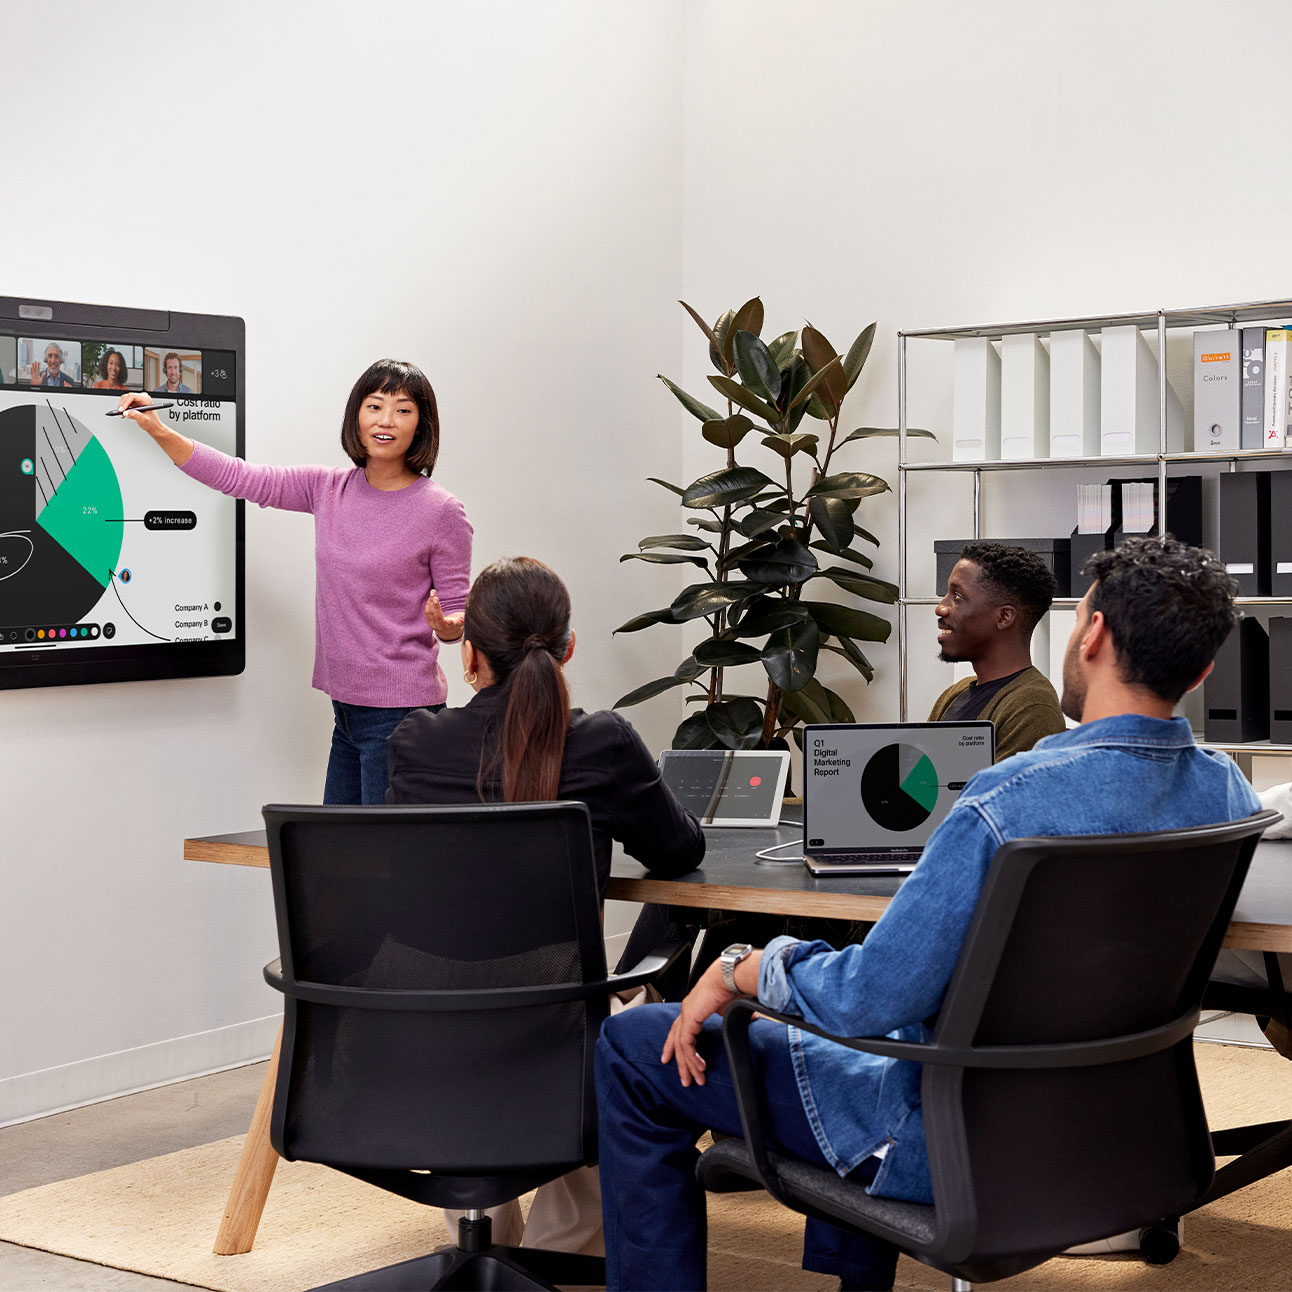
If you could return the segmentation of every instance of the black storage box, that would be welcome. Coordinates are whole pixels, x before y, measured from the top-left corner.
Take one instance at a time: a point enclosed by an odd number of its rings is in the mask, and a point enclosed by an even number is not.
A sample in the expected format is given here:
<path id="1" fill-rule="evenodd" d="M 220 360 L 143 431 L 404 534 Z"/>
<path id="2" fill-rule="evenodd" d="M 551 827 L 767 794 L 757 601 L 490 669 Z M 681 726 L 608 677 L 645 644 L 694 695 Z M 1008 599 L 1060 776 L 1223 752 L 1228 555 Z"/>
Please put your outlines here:
<path id="1" fill-rule="evenodd" d="M 1213 670 L 1204 683 L 1204 739 L 1216 743 L 1236 743 L 1269 739 L 1270 733 L 1270 639 L 1259 621 L 1245 617 L 1236 626 L 1217 653 Z"/>

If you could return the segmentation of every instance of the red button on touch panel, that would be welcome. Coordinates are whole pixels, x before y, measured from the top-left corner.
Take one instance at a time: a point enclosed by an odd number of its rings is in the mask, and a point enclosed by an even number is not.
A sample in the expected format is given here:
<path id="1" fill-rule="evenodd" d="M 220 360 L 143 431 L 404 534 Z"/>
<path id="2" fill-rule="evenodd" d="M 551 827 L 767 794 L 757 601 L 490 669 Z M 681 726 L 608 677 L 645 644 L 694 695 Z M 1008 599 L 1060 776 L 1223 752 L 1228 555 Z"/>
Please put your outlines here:
<path id="1" fill-rule="evenodd" d="M 762 782 L 762 778 L 758 776 L 750 777 L 749 783 L 751 787 L 756 787 L 760 786 Z"/>

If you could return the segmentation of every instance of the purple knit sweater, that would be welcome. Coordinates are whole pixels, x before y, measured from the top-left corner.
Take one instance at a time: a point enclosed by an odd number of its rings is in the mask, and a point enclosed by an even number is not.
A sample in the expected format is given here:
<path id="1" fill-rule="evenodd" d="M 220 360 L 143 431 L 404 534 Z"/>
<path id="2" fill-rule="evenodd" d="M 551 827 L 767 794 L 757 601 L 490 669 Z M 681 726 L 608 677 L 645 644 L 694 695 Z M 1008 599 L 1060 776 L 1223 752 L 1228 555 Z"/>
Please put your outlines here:
<path id="1" fill-rule="evenodd" d="M 269 507 L 313 513 L 316 533 L 316 648 L 313 685 L 339 702 L 374 707 L 412 707 L 445 702 L 448 687 L 438 661 L 438 641 L 426 623 L 422 607 L 433 586 L 447 615 L 464 610 L 469 585 L 472 531 L 461 502 L 430 478 L 423 477 L 400 491 L 382 491 L 370 486 L 361 468 L 257 466 L 196 442 L 192 456 L 180 469 L 194 479 L 225 494 Z"/>

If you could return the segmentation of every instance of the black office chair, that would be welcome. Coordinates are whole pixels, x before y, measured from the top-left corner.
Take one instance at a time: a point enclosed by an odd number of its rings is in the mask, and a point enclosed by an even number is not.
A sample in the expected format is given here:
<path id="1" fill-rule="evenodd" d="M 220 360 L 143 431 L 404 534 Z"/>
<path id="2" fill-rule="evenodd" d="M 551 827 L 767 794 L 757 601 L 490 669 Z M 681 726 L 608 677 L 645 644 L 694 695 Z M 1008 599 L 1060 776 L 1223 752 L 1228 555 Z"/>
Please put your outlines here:
<path id="1" fill-rule="evenodd" d="M 757 1181 L 793 1210 L 886 1239 L 908 1254 L 955 1277 L 957 1287 L 1019 1273 L 1070 1247 L 1179 1215 L 1205 1194 L 1214 1172 L 1214 1159 L 1192 1057 L 1192 1036 L 1203 993 L 1260 833 L 1273 817 L 1264 813 L 1235 823 L 1138 835 L 1023 839 L 1009 842 L 997 851 L 929 1043 L 829 1037 L 856 1050 L 922 1062 L 922 1100 L 935 1206 L 867 1195 L 864 1187 L 768 1148 L 747 1035 L 754 1012 L 805 1028 L 801 1021 L 746 1001 L 729 1010 L 724 1027 L 746 1138 L 722 1140 L 701 1157 L 696 1173 L 704 1187 L 721 1192 Z"/>
<path id="2" fill-rule="evenodd" d="M 597 1160 L 592 1051 L 612 993 L 648 981 L 668 964 L 672 947 L 613 980 L 607 978 L 588 809 L 580 803 L 437 807 L 264 807 L 281 956 L 265 970 L 266 980 L 286 996 L 282 1049 L 271 1124 L 272 1145 L 284 1159 L 316 1161 L 429 1206 L 465 1209 L 456 1247 L 329 1285 L 333 1289 L 526 1288 L 605 1282 L 603 1259 L 493 1244 L 489 1218 L 480 1212 Z"/>

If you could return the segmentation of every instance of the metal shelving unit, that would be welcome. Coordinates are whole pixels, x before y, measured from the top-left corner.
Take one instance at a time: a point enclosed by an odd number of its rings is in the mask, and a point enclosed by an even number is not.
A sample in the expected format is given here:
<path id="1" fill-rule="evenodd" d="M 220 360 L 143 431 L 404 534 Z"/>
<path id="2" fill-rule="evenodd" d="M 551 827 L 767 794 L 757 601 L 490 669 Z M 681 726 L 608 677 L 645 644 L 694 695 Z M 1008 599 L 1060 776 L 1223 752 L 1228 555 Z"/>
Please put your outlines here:
<path id="1" fill-rule="evenodd" d="M 1171 453 L 1167 449 L 1167 404 L 1166 343 L 1168 330 L 1209 326 L 1240 327 L 1245 324 L 1292 318 L 1292 298 L 1203 308 L 1165 309 L 1147 313 L 1098 316 L 898 332 L 898 584 L 899 720 L 907 720 L 908 660 L 908 606 L 935 606 L 940 598 L 909 597 L 907 583 L 907 491 L 909 474 L 924 472 L 971 472 L 973 538 L 981 536 L 981 485 L 983 472 L 1071 469 L 1097 469 L 1114 466 L 1152 466 L 1156 472 L 1165 528 L 1167 468 L 1174 463 L 1226 463 L 1232 472 L 1241 461 L 1292 457 L 1286 450 L 1244 450 L 1220 455 L 1192 452 Z M 1157 453 L 1106 457 L 967 462 L 911 462 L 907 460 L 907 342 L 912 339 L 942 341 L 972 338 L 996 340 L 1015 334 L 1046 336 L 1066 330 L 1088 331 L 1127 325 L 1156 330 L 1158 341 L 1159 400 L 1159 449 Z M 1256 742 L 1244 745 L 1214 745 L 1247 760 L 1249 773 L 1251 753 L 1292 753 L 1292 747 Z M 1239 597 L 1239 605 L 1288 605 L 1289 598 Z M 1075 606 L 1078 600 L 1067 598 L 1056 600 L 1056 606 Z"/>

